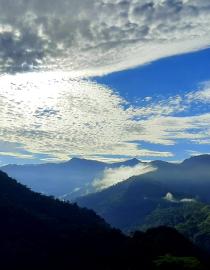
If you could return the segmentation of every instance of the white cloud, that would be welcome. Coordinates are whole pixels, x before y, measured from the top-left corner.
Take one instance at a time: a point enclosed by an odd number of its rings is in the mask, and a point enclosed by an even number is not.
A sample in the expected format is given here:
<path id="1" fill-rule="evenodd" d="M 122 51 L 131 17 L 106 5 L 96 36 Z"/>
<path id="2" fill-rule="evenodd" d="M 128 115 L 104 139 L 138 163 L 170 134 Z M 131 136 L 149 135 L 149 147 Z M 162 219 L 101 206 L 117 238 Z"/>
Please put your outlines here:
<path id="1" fill-rule="evenodd" d="M 143 157 L 152 156 L 157 157 L 171 157 L 172 153 L 165 151 L 152 151 L 141 146 L 141 141 L 158 144 L 169 145 L 177 144 L 177 139 L 187 139 L 191 142 L 202 144 L 210 144 L 210 114 L 206 111 L 197 113 L 192 110 L 198 106 L 208 105 L 210 101 L 210 88 L 208 82 L 197 90 L 181 96 L 171 97 L 154 101 L 153 97 L 145 97 L 144 105 L 139 104 L 135 107 L 129 104 L 121 97 L 110 89 L 87 80 L 75 79 L 79 76 L 99 75 L 134 67 L 164 57 L 191 51 L 207 47 L 210 43 L 210 4 L 208 0 L 149 0 L 84 0 L 18 0 L 14 1 L 0 0 L 0 71 L 1 75 L 0 80 L 0 151 L 5 153 L 1 141 L 6 141 L 20 146 L 14 147 L 7 147 L 6 151 L 10 153 L 20 153 L 22 148 L 33 154 L 47 154 L 48 160 L 66 159 L 70 156 L 80 155 L 90 157 L 94 155 L 104 159 L 107 155 L 128 157 L 132 156 Z M 5 74 L 32 70 L 36 72 L 13 76 Z M 191 114 L 187 116 L 180 115 L 191 110 Z"/>
<path id="2" fill-rule="evenodd" d="M 0 67 L 3 73 L 36 69 L 47 70 L 61 70 L 77 72 L 84 75 L 98 75 L 129 68 L 152 61 L 159 58 L 204 48 L 210 45 L 210 1 L 187 0 L 143 0 L 139 1 L 135 0 L 67 0 L 29 0 L 25 1 L 21 0 L 12 1 L 0 0 Z"/>
<path id="3" fill-rule="evenodd" d="M 191 92 L 187 94 L 187 98 L 189 101 L 190 102 L 195 102 L 200 103 L 198 102 L 206 103 L 210 103 L 210 82 L 204 82 L 206 83 L 201 84 L 200 90 L 194 91 Z"/>
<path id="4" fill-rule="evenodd" d="M 197 151 L 193 150 L 186 150 L 186 153 L 192 156 L 197 156 L 205 154 L 209 154 L 210 156 L 210 153 Z"/>
<path id="5" fill-rule="evenodd" d="M 189 142 L 201 143 L 202 141 L 209 140 L 210 132 L 210 113 L 205 113 L 207 114 L 203 114 L 196 116 L 177 117 L 175 116 L 163 116 L 153 117 L 142 122 L 141 124 L 145 127 L 143 133 L 141 134 L 142 140 L 150 142 L 163 144 L 166 145 L 172 145 L 176 144 L 176 140 L 181 139 L 188 139 Z"/>
<path id="6" fill-rule="evenodd" d="M 96 156 L 103 158 L 108 158 L 151 157 L 173 157 L 172 152 L 151 150 L 142 146 L 142 142 L 166 145 L 175 145 L 178 139 L 187 139 L 190 143 L 209 144 L 210 136 L 210 113 L 193 114 L 185 116 L 183 114 L 200 104 L 206 104 L 201 99 L 197 99 L 198 92 L 190 93 L 157 101 L 149 100 L 146 107 L 140 104 L 136 107 L 131 106 L 126 100 L 106 87 L 87 80 L 70 79 L 67 75 L 56 73 L 28 73 L 16 75 L 5 75 L 0 78 L 0 145 L 7 152 L 37 155 L 42 154 L 53 160 L 65 160 L 72 156 L 85 156 L 89 158 Z M 207 91 L 205 87 L 198 90 L 200 96 Z M 6 146 L 1 141 L 11 142 Z"/>
<path id="7" fill-rule="evenodd" d="M 15 157 L 15 158 L 28 159 L 33 159 L 33 155 L 28 154 L 24 154 L 17 152 L 4 152 L 0 151 L 0 156 Z"/>
<path id="8" fill-rule="evenodd" d="M 35 73 L 29 73 L 20 75 L 8 75 L 1 77 L 0 100 L 0 137 L 14 144 L 19 143 L 23 148 L 32 153 L 37 154 L 47 154 L 51 155 L 55 158 L 66 159 L 70 156 L 85 155 L 104 155 L 143 156 L 171 156 L 171 153 L 166 152 L 154 151 L 139 148 L 137 143 L 128 142 L 140 138 L 135 132 L 129 132 L 129 128 L 132 127 L 133 122 L 132 118 L 135 111 L 128 106 L 125 100 L 108 88 L 86 80 L 74 80 L 67 77 L 61 77 L 57 74 L 42 74 L 38 74 L 37 78 Z M 126 110 L 125 105 L 129 107 Z"/>
<path id="9" fill-rule="evenodd" d="M 143 174 L 156 170 L 155 168 L 154 168 L 150 165 L 141 164 L 137 164 L 137 165 L 133 167 L 127 166 L 122 166 L 118 168 L 110 169 L 112 168 L 105 169 L 102 176 L 101 177 L 94 180 L 93 185 L 97 190 L 100 190 L 116 184 L 120 182 L 124 181 L 133 176 L 135 176 Z"/>

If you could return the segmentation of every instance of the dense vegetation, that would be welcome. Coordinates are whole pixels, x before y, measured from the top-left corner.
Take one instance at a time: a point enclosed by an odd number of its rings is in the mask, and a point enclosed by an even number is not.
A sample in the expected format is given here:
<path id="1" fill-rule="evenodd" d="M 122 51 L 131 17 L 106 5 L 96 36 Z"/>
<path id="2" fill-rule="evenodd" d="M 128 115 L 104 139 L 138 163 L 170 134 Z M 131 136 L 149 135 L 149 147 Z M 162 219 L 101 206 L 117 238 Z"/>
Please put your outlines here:
<path id="1" fill-rule="evenodd" d="M 208 263 L 206 255 L 197 248 L 188 240 L 174 229 L 162 227 L 151 229 L 145 232 L 137 232 L 131 237 L 123 235 L 120 231 L 112 229 L 100 218 L 92 211 L 80 208 L 76 205 L 65 203 L 33 192 L 11 179 L 5 174 L 0 171 L 0 213 L 1 217 L 0 228 L 0 256 L 2 269 L 23 269 L 65 269 L 117 269 L 121 270 L 128 269 L 167 269 L 168 265 L 172 264 L 174 268 L 169 269 L 208 269 Z"/>
<path id="2" fill-rule="evenodd" d="M 164 200 L 165 195 L 170 192 L 179 200 L 193 198 L 204 203 L 210 203 L 210 198 L 209 194 L 210 186 L 210 155 L 203 155 L 188 159 L 179 164 L 168 163 L 161 161 L 155 161 L 151 162 L 152 166 L 156 167 L 156 170 L 148 173 L 133 177 L 116 185 L 106 189 L 100 192 L 79 198 L 76 199 L 79 205 L 92 209 L 106 220 L 110 224 L 124 231 L 128 231 L 137 225 L 144 224 L 146 217 L 159 206 L 168 207 L 173 206 L 172 202 Z"/>
<path id="3" fill-rule="evenodd" d="M 127 180 L 100 192 L 86 196 L 77 199 L 78 204 L 94 210 L 113 226 L 122 230 L 127 233 L 129 233 L 137 229 L 145 230 L 146 229 L 159 226 L 169 226 L 174 228 L 191 240 L 201 248 L 210 252 L 210 208 L 209 204 L 210 200 L 209 194 L 210 186 L 210 155 L 203 155 L 188 159 L 179 164 L 173 164 L 161 161 L 152 161 L 157 170 L 143 175 L 133 177 Z"/>
<path id="4" fill-rule="evenodd" d="M 129 180 L 111 187 L 100 192 L 79 198 L 76 200 L 79 205 L 83 207 L 86 207 L 95 211 L 101 216 L 109 223 L 113 226 L 121 229 L 126 232 L 133 228 L 137 225 L 144 222 L 145 217 L 153 211 L 157 206 L 168 191 L 162 184 L 152 181 L 142 180 L 141 182 Z"/>
<path id="5" fill-rule="evenodd" d="M 158 207 L 147 217 L 143 226 L 139 226 L 143 229 L 146 229 L 152 227 L 159 226 L 163 225 L 173 227 L 190 239 L 202 248 L 207 249 L 210 253 L 210 206 L 195 201 L 195 202 L 178 203 L 174 203 L 168 207 Z"/>

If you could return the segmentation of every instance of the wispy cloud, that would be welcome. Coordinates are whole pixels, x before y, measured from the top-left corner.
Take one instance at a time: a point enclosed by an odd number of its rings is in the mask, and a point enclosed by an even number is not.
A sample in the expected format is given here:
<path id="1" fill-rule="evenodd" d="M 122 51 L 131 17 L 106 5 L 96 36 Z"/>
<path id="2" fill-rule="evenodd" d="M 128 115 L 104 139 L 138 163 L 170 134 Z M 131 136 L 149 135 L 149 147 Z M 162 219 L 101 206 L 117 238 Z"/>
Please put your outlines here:
<path id="1" fill-rule="evenodd" d="M 26 150 L 32 153 L 39 153 L 50 154 L 65 160 L 71 155 L 107 155 L 105 154 L 132 156 L 167 156 L 171 153 L 154 151 L 139 148 L 137 143 L 131 142 L 139 138 L 135 130 L 131 131 L 132 125 L 136 122 L 132 119 L 135 112 L 127 103 L 124 99 L 110 89 L 92 82 L 84 80 L 74 80 L 64 77 L 60 78 L 57 74 L 46 78 L 46 74 L 39 74 L 37 78 L 35 73 L 32 74 L 16 75 L 8 75 L 1 78 L 0 105 L 0 123 L 1 127 L 0 134 L 1 138 L 10 142 L 23 144 Z M 57 113 L 42 113 L 48 111 Z"/>
<path id="2" fill-rule="evenodd" d="M 148 1 L 144 0 L 139 1 L 133 0 L 128 1 L 110 0 L 59 0 L 32 0 L 24 1 L 20 0 L 12 1 L 0 0 L 0 68 L 2 72 L 11 72 L 33 70 L 67 70 L 86 75 L 98 75 L 132 67 L 152 61 L 159 58 L 195 50 L 207 47 L 210 43 L 210 4 L 208 0 L 197 1 L 179 0 L 152 0 Z"/>
<path id="3" fill-rule="evenodd" d="M 34 158 L 33 155 L 18 153 L 20 152 L 4 152 L 0 151 L 0 156 L 3 156 L 12 157 L 26 159 L 32 159 Z"/>
<path id="4" fill-rule="evenodd" d="M 133 167 L 127 166 L 122 166 L 118 168 L 110 169 L 112 168 L 105 169 L 102 176 L 99 178 L 94 180 L 93 185 L 97 190 L 100 190 L 116 184 L 120 182 L 124 181 L 133 176 L 135 176 L 143 174 L 156 170 L 155 168 L 154 168 L 150 165 L 141 164 L 137 164 L 137 165 Z"/>
<path id="5" fill-rule="evenodd" d="M 201 102 L 204 103 L 208 103 L 206 104 L 210 103 L 210 82 L 208 81 L 203 83 L 202 83 L 200 87 L 200 90 L 194 91 L 191 92 L 186 95 L 187 99 L 191 102 L 195 102 L 197 103 Z"/>
<path id="6" fill-rule="evenodd" d="M 210 156 L 210 151 L 209 153 L 205 152 L 196 151 L 192 150 L 186 150 L 187 154 L 188 154 L 192 156 L 197 156 L 205 154 L 209 154 Z"/>

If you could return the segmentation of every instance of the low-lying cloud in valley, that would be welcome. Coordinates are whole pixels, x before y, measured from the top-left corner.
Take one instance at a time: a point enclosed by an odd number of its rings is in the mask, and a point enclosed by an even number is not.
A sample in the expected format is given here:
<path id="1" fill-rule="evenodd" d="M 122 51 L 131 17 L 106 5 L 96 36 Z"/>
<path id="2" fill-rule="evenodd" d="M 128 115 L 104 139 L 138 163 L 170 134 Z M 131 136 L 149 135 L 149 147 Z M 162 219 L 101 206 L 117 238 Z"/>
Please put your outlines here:
<path id="1" fill-rule="evenodd" d="M 118 168 L 111 168 L 105 169 L 101 177 L 97 179 L 94 180 L 93 185 L 97 190 L 100 190 L 116 184 L 118 183 L 126 180 L 133 176 L 137 176 L 143 174 L 156 170 L 157 169 L 151 166 L 152 165 L 144 164 L 138 164 L 133 167 L 129 166 L 122 166 Z"/>

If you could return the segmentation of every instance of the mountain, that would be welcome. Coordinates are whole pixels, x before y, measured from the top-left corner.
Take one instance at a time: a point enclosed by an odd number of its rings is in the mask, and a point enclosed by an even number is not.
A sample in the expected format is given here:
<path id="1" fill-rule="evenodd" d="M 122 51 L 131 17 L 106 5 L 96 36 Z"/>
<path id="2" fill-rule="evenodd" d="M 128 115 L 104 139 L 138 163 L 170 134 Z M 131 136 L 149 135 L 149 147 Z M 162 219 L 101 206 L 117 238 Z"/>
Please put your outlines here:
<path id="1" fill-rule="evenodd" d="M 174 229 L 162 227 L 151 229 L 145 232 L 137 232 L 131 237 L 125 236 L 119 231 L 113 229 L 92 211 L 85 209 L 81 209 L 77 205 L 64 202 L 33 192 L 9 177 L 4 173 L 0 171 L 0 213 L 1 217 L 0 230 L 0 256 L 2 269 L 73 269 L 77 270 L 84 269 L 89 269 L 93 270 L 100 269 L 121 270 L 134 269 L 152 270 L 165 269 L 172 264 L 174 269 L 208 269 L 210 265 L 206 254 L 193 245 L 189 240 L 180 234 Z"/>
<path id="2" fill-rule="evenodd" d="M 141 162 L 136 159 L 128 160 L 124 162 L 114 163 L 110 164 L 93 160 L 89 160 L 77 158 L 74 158 L 69 161 L 60 163 L 50 163 L 35 165 L 9 165 L 1 167 L 1 170 L 5 172 L 10 176 L 16 179 L 21 183 L 31 188 L 32 190 L 46 194 L 64 198 L 67 196 L 69 200 L 78 196 L 84 195 L 90 192 L 94 192 L 96 190 L 92 184 L 95 179 L 101 176 L 106 168 L 117 168 L 123 166 L 134 166 Z"/>
<path id="3" fill-rule="evenodd" d="M 124 231 L 129 231 L 136 227 L 136 225 L 144 224 L 146 217 L 160 205 L 169 206 L 175 202 L 167 200 L 166 194 L 171 193 L 176 197 L 183 200 L 193 198 L 205 203 L 210 203 L 210 198 L 209 194 L 210 186 L 210 155 L 203 155 L 198 157 L 193 157 L 178 164 L 170 163 L 162 161 L 154 161 L 150 163 L 156 169 L 150 172 L 138 176 L 134 176 L 125 181 L 119 183 L 100 192 L 81 197 L 76 199 L 78 204 L 94 210 L 113 226 L 121 229 Z"/>
<path id="4" fill-rule="evenodd" d="M 144 163 L 135 158 L 132 159 L 130 159 L 122 162 L 118 162 L 110 164 L 106 164 L 109 165 L 106 167 L 111 168 L 118 168 L 122 166 L 127 166 L 132 167 L 137 165 L 141 163 Z"/>
<path id="5" fill-rule="evenodd" d="M 179 164 L 172 164 L 165 162 L 155 162 L 151 164 L 157 168 L 157 170 L 153 172 L 146 175 L 145 177 L 149 179 L 155 180 L 163 184 L 168 187 L 169 191 L 173 192 L 184 193 L 188 196 L 192 196 L 206 203 L 210 203 L 210 198 L 209 194 L 210 186 L 210 155 L 202 155 L 198 156 L 195 156 L 185 160 Z"/>
<path id="6" fill-rule="evenodd" d="M 204 166 L 205 168 L 206 164 L 208 167 L 210 163 L 210 155 L 206 154 L 202 155 L 194 156 L 188 159 L 184 160 L 182 164 L 186 166 L 189 166 L 190 167 L 194 165 L 203 167 Z"/>
<path id="7" fill-rule="evenodd" d="M 136 222 L 140 223 L 141 219 L 143 223 L 145 215 L 146 216 L 155 209 L 161 198 L 165 195 L 168 190 L 161 184 L 154 182 L 150 181 L 150 182 L 142 180 L 141 182 L 129 181 L 122 182 L 116 185 L 96 193 L 81 197 L 76 199 L 76 201 L 80 206 L 84 206 L 95 211 L 99 214 L 109 223 L 113 226 L 122 229 L 124 232 L 136 226 Z"/>
<path id="8" fill-rule="evenodd" d="M 176 228 L 179 232 L 183 234 L 194 242 L 199 246 L 204 249 L 208 250 L 210 253 L 210 205 L 208 205 L 194 201 L 189 201 L 185 203 L 175 203 L 168 207 L 161 207 L 159 206 L 153 211 L 148 215 L 143 226 L 137 227 L 136 228 L 145 230 L 149 228 L 163 226 L 168 226 Z"/>
<path id="9" fill-rule="evenodd" d="M 1 264 L 10 265 L 23 264 L 31 267 L 35 264 L 36 266 L 45 264 L 46 261 L 50 261 L 51 256 L 56 258 L 65 259 L 65 254 L 61 254 L 65 251 L 65 245 L 69 244 L 68 251 L 72 259 L 76 260 L 75 253 L 80 248 L 77 243 L 78 239 L 84 239 L 89 235 L 86 236 L 87 232 L 91 235 L 91 231 L 102 231 L 105 233 L 110 227 L 92 211 L 78 208 L 76 205 L 72 205 L 58 201 L 31 191 L 10 178 L 4 173 L 0 172 L 0 213 L 1 217 L 0 232 L 0 248 Z M 85 252 L 81 247 L 80 253 Z M 83 244 L 84 240 L 79 244 Z"/>

